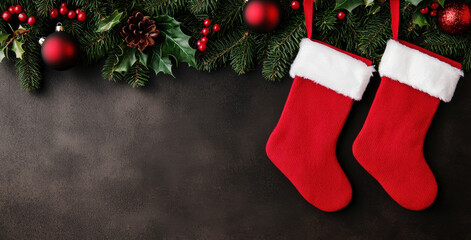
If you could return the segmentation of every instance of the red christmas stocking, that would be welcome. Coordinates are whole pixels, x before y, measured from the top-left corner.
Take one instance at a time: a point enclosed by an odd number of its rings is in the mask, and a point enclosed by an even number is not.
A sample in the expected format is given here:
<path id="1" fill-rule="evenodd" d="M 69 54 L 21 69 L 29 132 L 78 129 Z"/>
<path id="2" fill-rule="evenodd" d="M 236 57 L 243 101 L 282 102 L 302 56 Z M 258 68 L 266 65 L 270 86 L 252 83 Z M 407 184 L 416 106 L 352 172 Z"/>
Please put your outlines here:
<path id="1" fill-rule="evenodd" d="M 330 212 L 339 210 L 345 207 L 351 200 L 352 190 L 349 182 L 337 160 L 335 151 L 337 139 L 348 115 L 354 100 L 360 100 L 374 70 L 370 61 L 343 51 L 321 42 L 303 39 L 300 44 L 300 50 L 290 70 L 290 75 L 295 78 L 280 119 L 267 144 L 266 151 L 269 158 L 293 184 L 306 200 L 321 210 Z"/>
<path id="2" fill-rule="evenodd" d="M 389 40 L 378 71 L 382 77 L 381 83 L 365 123 L 353 146 L 353 153 L 357 160 L 382 186 L 395 201 L 405 208 L 412 210 L 421 210 L 427 208 L 435 201 L 437 190 L 437 185 L 434 177 L 424 158 L 423 151 L 423 145 L 426 133 L 441 99 L 446 102 L 451 100 L 459 78 L 463 75 L 460 64 L 409 43 L 401 41 Z"/>

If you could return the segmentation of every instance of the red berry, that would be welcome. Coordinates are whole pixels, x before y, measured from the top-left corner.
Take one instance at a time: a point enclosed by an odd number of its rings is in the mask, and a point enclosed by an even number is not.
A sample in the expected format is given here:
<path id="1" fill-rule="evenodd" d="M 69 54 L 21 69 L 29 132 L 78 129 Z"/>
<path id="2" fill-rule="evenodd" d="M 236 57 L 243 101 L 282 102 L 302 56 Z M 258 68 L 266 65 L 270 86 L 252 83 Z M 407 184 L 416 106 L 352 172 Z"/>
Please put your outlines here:
<path id="1" fill-rule="evenodd" d="M 217 32 L 220 31 L 220 25 L 219 24 L 215 24 L 213 27 L 213 31 Z"/>
<path id="2" fill-rule="evenodd" d="M 28 17 L 27 17 L 26 13 L 22 12 L 18 15 L 18 19 L 22 22 L 26 22 Z"/>
<path id="3" fill-rule="evenodd" d="M 53 18 L 57 18 L 59 15 L 59 10 L 56 8 L 52 9 L 52 11 L 50 12 L 50 16 Z"/>
<path id="4" fill-rule="evenodd" d="M 67 7 L 68 6 L 67 3 L 63 2 L 61 4 L 61 8 L 63 6 Z"/>
<path id="5" fill-rule="evenodd" d="M 196 46 L 200 46 L 201 44 L 205 44 L 200 41 L 202 40 L 198 40 L 196 44 L 198 45 Z"/>
<path id="6" fill-rule="evenodd" d="M 31 26 L 35 24 L 36 20 L 37 19 L 33 16 L 29 17 L 27 21 L 30 26 L 31 24 Z"/>
<path id="7" fill-rule="evenodd" d="M 423 7 L 425 8 L 420 9 L 420 12 L 423 14 L 427 14 L 429 10 L 428 7 Z"/>
<path id="8" fill-rule="evenodd" d="M 299 1 L 295 0 L 291 2 L 291 8 L 295 10 L 298 10 L 300 8 L 300 4 Z"/>
<path id="9" fill-rule="evenodd" d="M 78 16 L 77 14 L 77 19 L 82 22 L 86 20 L 87 16 L 86 17 L 86 13 L 81 11 L 82 12 L 79 12 Z"/>
<path id="10" fill-rule="evenodd" d="M 203 37 L 199 40 L 203 43 L 206 44 L 208 42 L 208 38 L 207 37 Z"/>
<path id="11" fill-rule="evenodd" d="M 433 2 L 430 6 L 430 8 L 434 10 L 438 9 L 439 5 L 439 3 L 435 2 Z"/>
<path id="12" fill-rule="evenodd" d="M 14 6 L 10 6 L 8 9 L 8 10 L 11 14 L 15 14 Z"/>
<path id="13" fill-rule="evenodd" d="M 437 15 L 437 10 L 433 10 L 431 11 L 430 12 L 430 16 L 432 17 L 436 17 Z"/>
<path id="14" fill-rule="evenodd" d="M 202 44 L 198 46 L 198 49 L 203 52 L 204 51 L 206 50 L 206 44 Z"/>
<path id="15" fill-rule="evenodd" d="M 78 7 L 75 11 L 77 15 L 81 12 L 81 9 L 79 8 Z"/>
<path id="16" fill-rule="evenodd" d="M 10 12 L 9 11 L 5 11 L 4 13 L 3 11 L 2 18 L 6 21 L 10 21 L 10 20 L 12 16 Z"/>
<path id="17" fill-rule="evenodd" d="M 61 6 L 60 9 L 60 14 L 65 15 L 67 15 L 69 11 L 67 7 L 65 6 Z"/>
<path id="18" fill-rule="evenodd" d="M 203 35 L 208 35 L 210 32 L 211 31 L 207 28 L 203 28 L 201 32 Z"/>
<path id="19" fill-rule="evenodd" d="M 21 5 L 16 5 L 14 8 L 14 12 L 18 14 L 24 11 L 23 10 L 23 9 Z"/>
<path id="20" fill-rule="evenodd" d="M 204 22 L 203 22 L 206 27 L 209 27 L 211 24 L 211 20 L 209 19 L 205 19 Z"/>
<path id="21" fill-rule="evenodd" d="M 69 19 L 73 19 L 77 16 L 76 15 L 75 11 L 70 10 L 68 13 L 68 17 Z"/>
<path id="22" fill-rule="evenodd" d="M 341 20 L 345 18 L 346 16 L 346 15 L 343 11 L 339 11 L 337 15 L 337 18 Z"/>

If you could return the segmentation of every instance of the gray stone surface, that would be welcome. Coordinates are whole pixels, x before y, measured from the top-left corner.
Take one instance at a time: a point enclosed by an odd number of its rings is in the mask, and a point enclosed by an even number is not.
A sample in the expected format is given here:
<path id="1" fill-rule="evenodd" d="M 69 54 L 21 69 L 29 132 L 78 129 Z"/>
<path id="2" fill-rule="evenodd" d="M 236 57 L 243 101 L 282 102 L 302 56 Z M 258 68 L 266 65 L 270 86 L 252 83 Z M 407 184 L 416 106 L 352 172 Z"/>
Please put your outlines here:
<path id="1" fill-rule="evenodd" d="M 20 90 L 12 64 L 0 64 L 0 239 L 370 239 L 471 239 L 471 210 L 470 173 L 471 169 L 470 128 L 471 118 L 470 77 L 461 80 L 452 102 L 440 106 L 426 139 L 424 153 L 440 185 L 437 201 L 428 209 L 419 213 L 405 210 L 394 202 L 373 178 L 366 173 L 355 160 L 351 152 L 351 146 L 365 119 L 380 81 L 376 77 L 368 88 L 363 101 L 355 104 L 339 139 L 337 153 L 340 162 L 351 182 L 354 190 L 353 200 L 347 208 L 337 213 L 324 213 L 309 205 L 266 157 L 264 149 L 267 138 L 277 122 L 291 84 L 290 78 L 281 83 L 266 83 L 258 71 L 239 77 L 230 68 L 209 74 L 182 66 L 176 69 L 176 79 L 158 75 L 147 88 L 133 89 L 124 84 L 111 83 L 101 79 L 99 68 L 79 67 L 66 72 L 47 71 L 43 89 L 37 93 L 28 93 Z"/>

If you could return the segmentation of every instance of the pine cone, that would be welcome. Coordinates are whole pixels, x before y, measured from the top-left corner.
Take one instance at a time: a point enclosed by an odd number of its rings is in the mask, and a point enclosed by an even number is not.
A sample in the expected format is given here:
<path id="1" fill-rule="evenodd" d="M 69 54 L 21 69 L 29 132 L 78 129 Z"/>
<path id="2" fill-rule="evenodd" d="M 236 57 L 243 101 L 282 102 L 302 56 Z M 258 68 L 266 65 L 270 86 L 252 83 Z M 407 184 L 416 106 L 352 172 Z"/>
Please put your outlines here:
<path id="1" fill-rule="evenodd" d="M 127 23 L 122 29 L 122 35 L 124 36 L 128 46 L 132 48 L 137 48 L 141 51 L 145 51 L 146 47 L 155 45 L 155 40 L 160 32 L 157 28 L 154 20 L 150 19 L 148 16 L 144 16 L 141 12 L 134 12 L 132 16 L 128 18 Z"/>

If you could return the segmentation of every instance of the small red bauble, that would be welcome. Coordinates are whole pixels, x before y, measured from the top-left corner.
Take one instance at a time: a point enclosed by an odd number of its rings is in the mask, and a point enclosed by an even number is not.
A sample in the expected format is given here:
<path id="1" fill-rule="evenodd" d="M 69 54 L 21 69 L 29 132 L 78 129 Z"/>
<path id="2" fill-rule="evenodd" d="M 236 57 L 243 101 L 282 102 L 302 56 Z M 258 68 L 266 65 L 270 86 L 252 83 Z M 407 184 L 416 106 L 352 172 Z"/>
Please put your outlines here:
<path id="1" fill-rule="evenodd" d="M 295 0 L 291 2 L 291 8 L 295 10 L 298 10 L 300 8 L 300 4 L 299 1 Z"/>
<path id="2" fill-rule="evenodd" d="M 471 24 L 471 11 L 469 6 L 463 1 L 454 1 L 446 4 L 443 9 L 438 12 L 438 23 L 440 28 L 445 32 L 449 34 L 461 34 L 467 31 Z"/>
<path id="3" fill-rule="evenodd" d="M 211 20 L 209 19 L 205 19 L 203 23 L 206 27 L 209 27 L 211 24 Z"/>
<path id="4" fill-rule="evenodd" d="M 206 44 L 208 42 L 208 38 L 207 37 L 203 37 L 199 40 L 203 43 Z"/>
<path id="5" fill-rule="evenodd" d="M 66 70 L 74 66 L 78 60 L 79 56 L 79 50 L 78 46 L 76 42 L 72 36 L 64 32 L 56 32 L 49 35 L 42 44 L 41 53 L 43 60 L 46 64 L 48 66 L 56 70 Z"/>
<path id="6" fill-rule="evenodd" d="M 250 0 L 245 3 L 243 14 L 243 18 L 246 26 L 253 31 L 263 33 L 269 32 L 275 29 L 278 25 L 280 21 L 280 17 L 281 13 L 280 8 L 277 2 L 272 0 Z"/>
<path id="7" fill-rule="evenodd" d="M 439 5 L 439 3 L 435 2 L 433 2 L 430 6 L 430 8 L 434 10 L 438 9 Z"/>
<path id="8" fill-rule="evenodd" d="M 198 40 L 196 44 L 198 45 L 196 46 L 201 46 L 199 45 L 204 44 L 200 41 L 202 40 Z"/>
<path id="9" fill-rule="evenodd" d="M 12 14 L 16 14 L 14 8 L 14 6 L 10 6 L 8 9 L 8 11 Z"/>
<path id="10" fill-rule="evenodd" d="M 198 49 L 201 51 L 205 51 L 206 49 L 206 44 L 202 44 L 198 46 Z"/>
<path id="11" fill-rule="evenodd" d="M 213 27 L 213 31 L 217 32 L 220 31 L 220 25 L 219 24 L 215 24 Z"/>
<path id="12" fill-rule="evenodd" d="M 428 7 L 423 7 L 425 8 L 420 9 L 420 12 L 423 14 L 427 14 L 429 10 Z"/>
<path id="13" fill-rule="evenodd" d="M 67 7 L 65 6 L 61 6 L 60 9 L 60 14 L 65 15 L 67 15 L 69 11 Z"/>
<path id="14" fill-rule="evenodd" d="M 79 8 L 78 7 L 75 11 L 77 15 L 81 12 L 81 9 Z"/>
<path id="15" fill-rule="evenodd" d="M 68 17 L 69 19 L 73 19 L 77 16 L 76 15 L 75 11 L 70 10 L 68 13 Z"/>
<path id="16" fill-rule="evenodd" d="M 18 14 L 24 11 L 23 10 L 23 9 L 21 5 L 16 5 L 14 8 L 14 12 Z"/>
<path id="17" fill-rule="evenodd" d="M 346 16 L 346 15 L 343 11 L 339 11 L 337 14 L 337 18 L 341 20 L 345 18 Z"/>
<path id="18" fill-rule="evenodd" d="M 201 32 L 203 35 L 208 35 L 210 32 L 211 31 L 207 28 L 203 28 Z"/>
<path id="19" fill-rule="evenodd" d="M 86 20 L 87 17 L 85 12 L 79 12 L 78 16 L 77 14 L 77 19 L 82 22 Z"/>
<path id="20" fill-rule="evenodd" d="M 438 11 L 436 10 L 431 10 L 433 11 L 429 11 L 431 12 L 429 13 L 431 17 L 436 17 L 438 13 Z"/>
<path id="21" fill-rule="evenodd" d="M 12 16 L 10 12 L 8 11 L 4 11 L 2 15 L 2 18 L 6 21 L 10 21 Z"/>
<path id="22" fill-rule="evenodd" d="M 26 22 L 28 17 L 27 17 L 26 13 L 22 12 L 19 14 L 18 15 L 18 19 L 22 22 Z"/>
<path id="23" fill-rule="evenodd" d="M 36 18 L 34 16 L 30 16 L 32 17 L 29 17 L 27 21 L 29 25 L 34 25 L 36 22 Z"/>
<path id="24" fill-rule="evenodd" d="M 57 18 L 59 15 L 59 10 L 56 8 L 55 8 L 51 10 L 50 15 L 52 18 Z"/>

